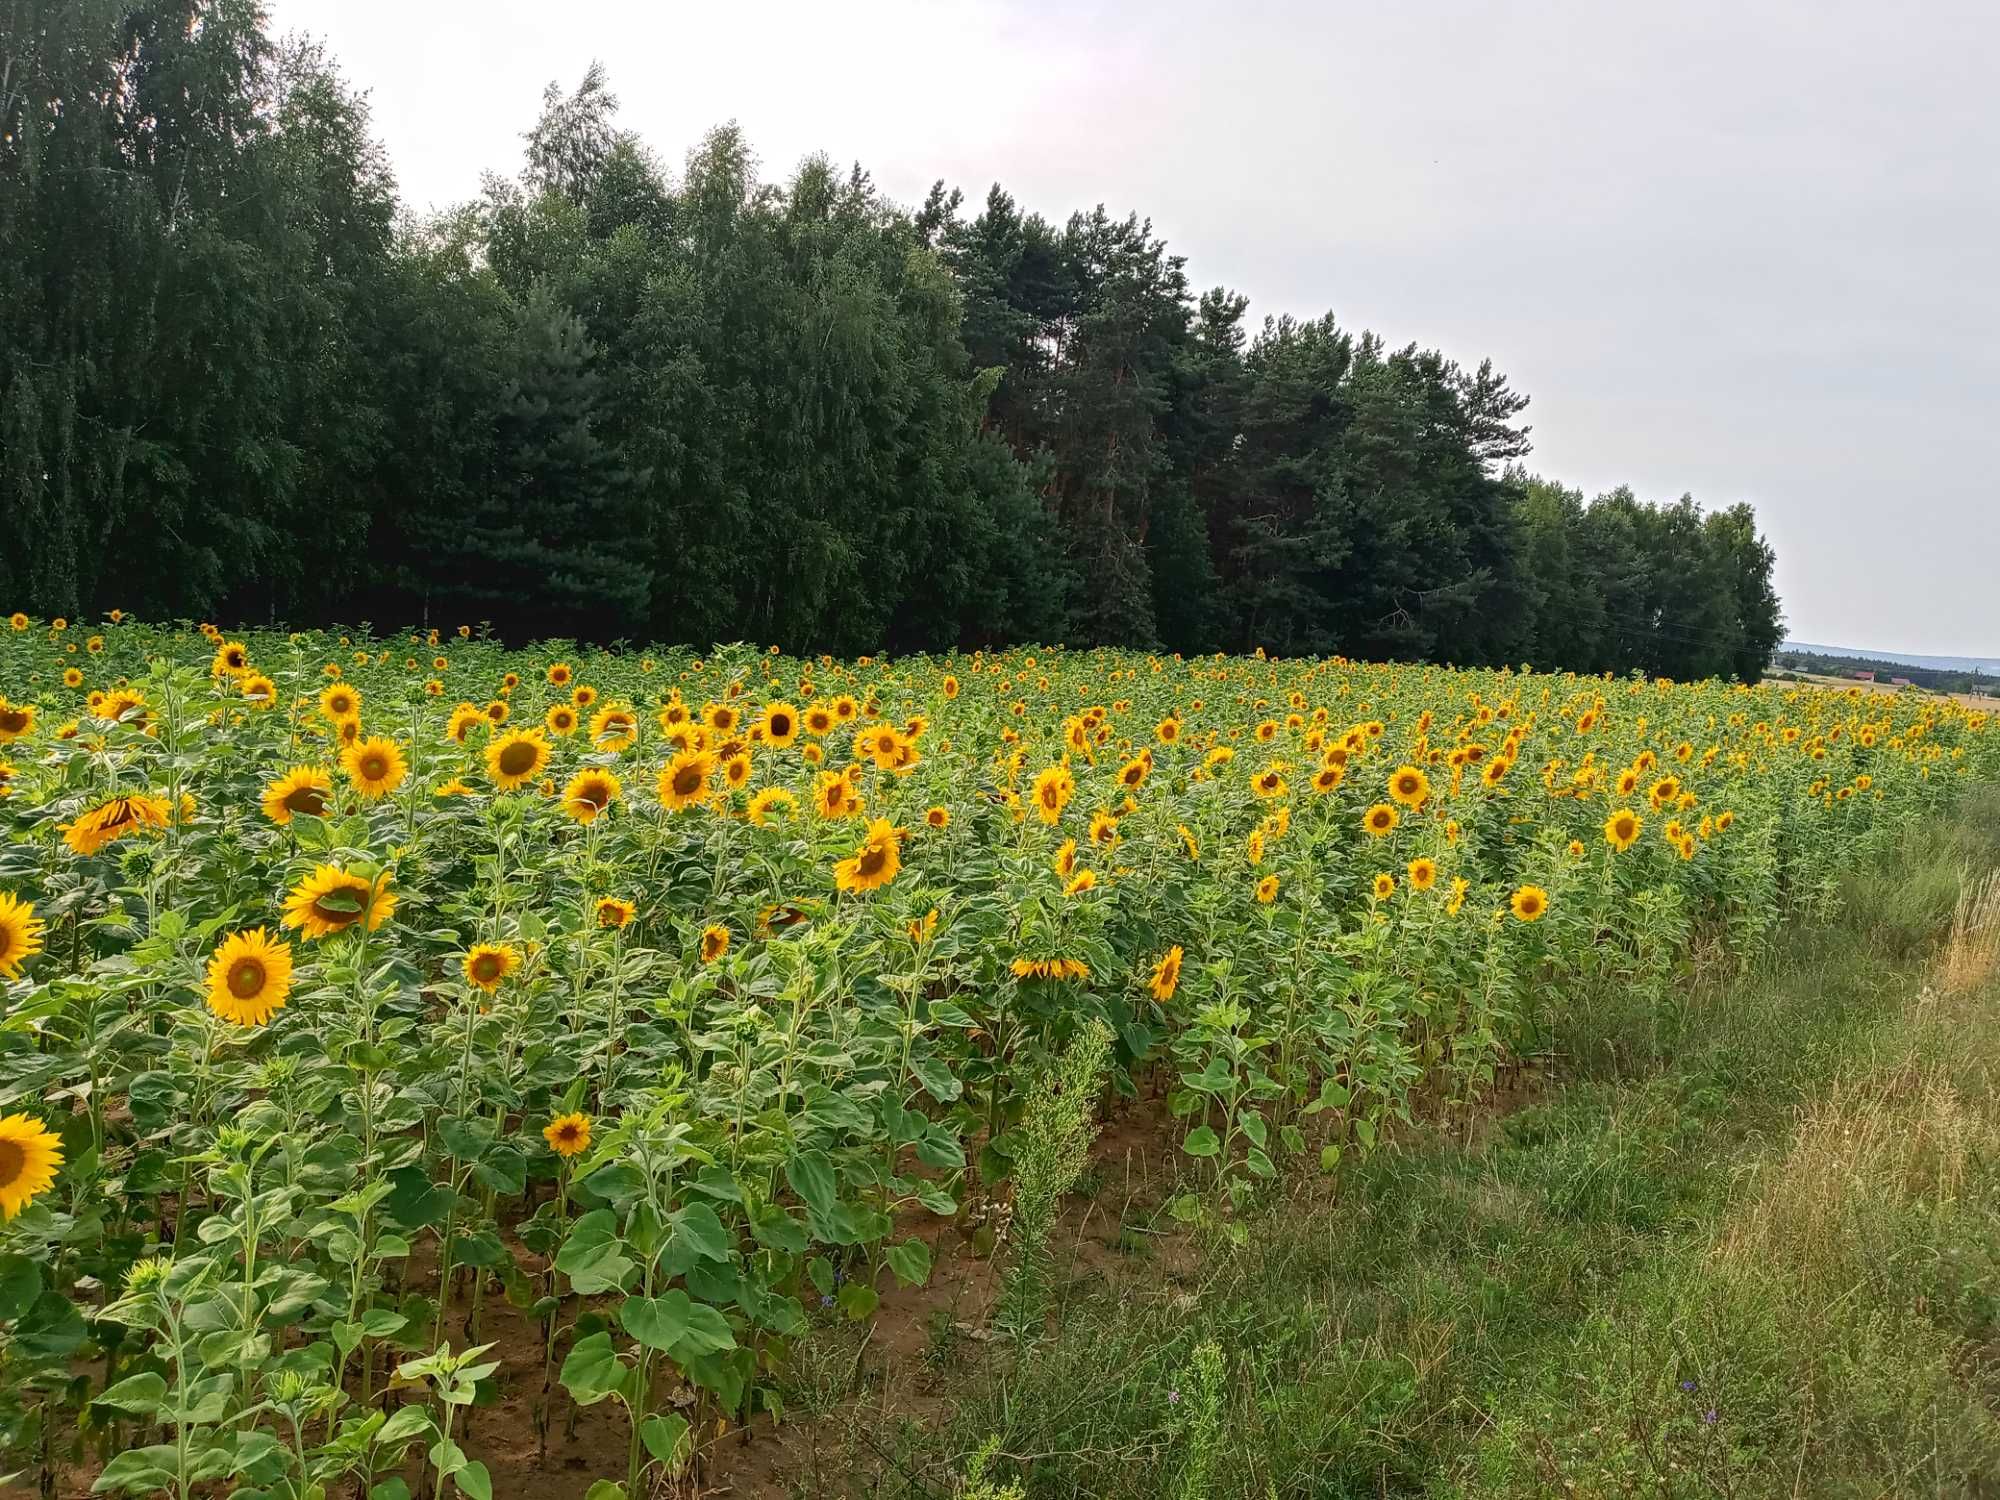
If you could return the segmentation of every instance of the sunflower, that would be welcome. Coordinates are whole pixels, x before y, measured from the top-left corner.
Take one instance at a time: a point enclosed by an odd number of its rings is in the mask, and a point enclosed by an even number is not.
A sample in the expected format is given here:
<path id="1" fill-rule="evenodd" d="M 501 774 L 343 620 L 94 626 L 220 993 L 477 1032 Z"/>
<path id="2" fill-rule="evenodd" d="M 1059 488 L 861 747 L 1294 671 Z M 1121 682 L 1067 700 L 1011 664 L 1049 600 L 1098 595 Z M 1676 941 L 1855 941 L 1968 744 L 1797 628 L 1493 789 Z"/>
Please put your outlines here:
<path id="1" fill-rule="evenodd" d="M 796 799 L 790 791 L 776 787 L 766 787 L 752 796 L 747 809 L 748 818 L 756 827 L 768 827 L 780 811 L 789 812 L 796 807 Z"/>
<path id="2" fill-rule="evenodd" d="M 234 676 L 248 669 L 248 652 L 245 644 L 240 642 L 226 642 L 219 647 L 211 663 L 211 675 L 215 677 Z"/>
<path id="3" fill-rule="evenodd" d="M 1573 839 L 1567 843 L 1566 851 L 1571 858 L 1581 858 L 1585 852 L 1585 846 L 1581 840 Z"/>
<path id="4" fill-rule="evenodd" d="M 724 703 L 710 703 L 704 707 L 702 718 L 703 724 L 725 737 L 736 729 L 740 716 L 739 710 L 735 706 Z"/>
<path id="5" fill-rule="evenodd" d="M 701 962 L 705 964 L 715 963 L 727 954 L 731 944 L 731 933 L 727 927 L 712 923 L 702 930 L 699 949 Z"/>
<path id="6" fill-rule="evenodd" d="M 545 679 L 550 685 L 560 687 L 569 685 L 573 676 L 572 669 L 567 663 L 557 662 L 550 664 L 545 673 Z"/>
<path id="7" fill-rule="evenodd" d="M 1427 857 L 1419 857 L 1410 861 L 1407 867 L 1408 880 L 1412 889 L 1418 891 L 1427 891 L 1434 885 L 1438 874 L 1438 868 L 1434 860 Z"/>
<path id="8" fill-rule="evenodd" d="M 1049 826 L 1056 824 L 1075 791 L 1074 777 L 1066 766 L 1058 764 L 1047 768 L 1037 774 L 1032 784 L 1032 800 L 1042 821 Z"/>
<path id="9" fill-rule="evenodd" d="M 37 706 L 30 704 L 12 704 L 0 695 L 0 745 L 24 737 L 33 732 L 37 714 Z"/>
<path id="10" fill-rule="evenodd" d="M 798 710 L 788 702 L 773 702 L 766 705 L 758 727 L 764 742 L 776 748 L 787 748 L 795 742 L 800 730 L 800 718 Z"/>
<path id="11" fill-rule="evenodd" d="M 360 693 L 350 685 L 343 683 L 335 683 L 319 694 L 318 705 L 322 714 L 332 722 L 358 717 L 362 701 Z"/>
<path id="12" fill-rule="evenodd" d="M 237 679 L 239 692 L 243 699 L 256 709 L 268 709 L 276 705 L 278 697 L 277 687 L 273 680 L 261 672 L 251 671 L 243 674 Z"/>
<path id="13" fill-rule="evenodd" d="M 1182 946 L 1175 945 L 1155 964 L 1148 986 L 1150 992 L 1156 1000 L 1163 1002 L 1171 999 L 1176 992 L 1184 957 Z"/>
<path id="14" fill-rule="evenodd" d="M 1254 892 L 1256 900 L 1262 904 L 1269 904 L 1275 900 L 1279 890 L 1279 877 L 1274 874 L 1268 874 L 1258 881 Z"/>
<path id="15" fill-rule="evenodd" d="M 1393 772 L 1388 781 L 1388 792 L 1393 801 L 1405 807 L 1414 809 L 1421 806 L 1429 796 L 1430 786 L 1425 772 L 1416 766 L 1406 765 Z"/>
<path id="16" fill-rule="evenodd" d="M 950 826 L 952 816 L 949 809 L 940 805 L 934 805 L 927 809 L 924 818 L 926 825 L 932 829 L 943 830 Z"/>
<path id="17" fill-rule="evenodd" d="M 827 771 L 819 774 L 815 781 L 813 796 L 813 810 L 820 817 L 826 819 L 839 819 L 861 815 L 863 808 L 862 799 L 853 791 L 853 784 L 843 771 Z"/>
<path id="18" fill-rule="evenodd" d="M 596 749 L 607 752 L 623 751 L 637 743 L 639 736 L 639 722 L 637 716 L 629 706 L 621 703 L 608 703 L 593 716 L 590 725 L 590 739 Z"/>
<path id="19" fill-rule="evenodd" d="M 1152 763 L 1149 755 L 1143 752 L 1125 763 L 1118 772 L 1118 781 L 1129 790 L 1135 790 L 1142 786 L 1150 772 Z"/>
<path id="20" fill-rule="evenodd" d="M 1096 884 L 1096 875 L 1094 871 L 1086 868 L 1076 873 L 1065 886 L 1065 895 L 1074 896 L 1093 890 Z"/>
<path id="21" fill-rule="evenodd" d="M 23 902 L 10 893 L 0 891 L 0 978 L 12 980 L 19 977 L 21 964 L 42 950 L 45 924 L 35 916 L 32 903 Z"/>
<path id="22" fill-rule="evenodd" d="M 1163 744 L 1173 744 L 1180 738 L 1182 726 L 1177 718 L 1169 717 L 1160 721 L 1155 727 L 1156 738 Z"/>
<path id="23" fill-rule="evenodd" d="M 66 668 L 62 675 L 62 680 L 65 686 L 72 689 L 81 687 L 84 679 L 82 671 L 75 667 Z"/>
<path id="24" fill-rule="evenodd" d="M 510 944 L 476 944 L 463 958 L 461 967 L 468 982 L 485 993 L 491 994 L 497 990 L 502 982 L 519 968 L 521 960 L 519 951 Z"/>
<path id="25" fill-rule="evenodd" d="M 1633 847 L 1638 840 L 1643 828 L 1643 819 L 1631 809 L 1621 809 L 1612 813 L 1606 820 L 1603 826 L 1604 837 L 1617 851 L 1623 852 Z"/>
<path id="26" fill-rule="evenodd" d="M 330 800 L 332 788 L 331 776 L 322 768 L 298 765 L 265 787 L 262 800 L 262 811 L 269 820 L 280 826 L 288 825 L 295 815 L 322 816 Z"/>
<path id="27" fill-rule="evenodd" d="M 878 818 L 871 822 L 865 838 L 852 857 L 835 864 L 836 888 L 844 892 L 861 892 L 879 888 L 893 879 L 901 868 L 900 849 L 902 833 L 887 820 Z"/>
<path id="28" fill-rule="evenodd" d="M 1680 794 L 1680 786 L 1676 777 L 1668 776 L 1660 779 L 1653 784 L 1648 793 L 1649 800 L 1654 810 L 1659 810 L 1674 802 Z"/>
<path id="29" fill-rule="evenodd" d="M 211 1014 L 241 1027 L 259 1027 L 268 1023 L 276 1011 L 283 1008 L 292 983 L 293 962 L 290 944 L 271 938 L 264 927 L 233 933 L 219 945 L 208 964 L 205 1003 Z"/>
<path id="30" fill-rule="evenodd" d="M 1510 905 L 1513 915 L 1523 923 L 1531 923 L 1540 919 L 1546 912 L 1549 902 L 1548 893 L 1537 885 L 1523 885 L 1512 894 Z"/>
<path id="31" fill-rule="evenodd" d="M 399 898 L 389 887 L 390 877 L 385 873 L 372 880 L 325 864 L 318 866 L 288 893 L 283 925 L 301 929 L 306 939 L 317 940 L 365 921 L 367 931 L 375 931 L 393 914 Z"/>
<path id="32" fill-rule="evenodd" d="M 804 711 L 802 721 L 803 729 L 808 735 L 819 737 L 830 733 L 836 724 L 836 719 L 831 709 L 826 706 L 814 704 Z"/>
<path id="33" fill-rule="evenodd" d="M 405 780 L 408 770 L 403 754 L 394 741 L 378 736 L 353 741 L 342 751 L 341 764 L 354 788 L 365 798 L 372 799 L 383 797 L 395 791 Z"/>
<path id="34" fill-rule="evenodd" d="M 1176 832 L 1187 858 L 1191 861 L 1198 862 L 1200 851 L 1199 843 L 1195 835 L 1186 825 L 1177 825 Z"/>
<path id="35" fill-rule="evenodd" d="M 33 1200 L 51 1187 L 64 1158 L 59 1136 L 28 1115 L 16 1113 L 0 1118 L 0 1218 L 11 1220 Z"/>
<path id="36" fill-rule="evenodd" d="M 572 1158 L 587 1150 L 591 1141 L 592 1130 L 589 1118 L 581 1113 L 570 1113 L 552 1119 L 542 1133 L 551 1150 L 561 1157 Z"/>
<path id="37" fill-rule="evenodd" d="M 590 824 L 622 796 L 622 787 L 618 778 L 607 770 L 587 769 L 577 773 L 567 784 L 562 797 L 563 810 L 578 824 Z"/>
<path id="38" fill-rule="evenodd" d="M 489 702 L 483 711 L 484 716 L 491 725 L 497 726 L 506 722 L 510 716 L 511 710 L 510 705 L 504 700 L 496 699 Z"/>
<path id="39" fill-rule="evenodd" d="M 579 717 L 574 707 L 568 704 L 557 704 L 550 707 L 545 714 L 544 723 L 549 732 L 560 737 L 567 737 L 575 732 L 578 727 Z"/>
<path id="40" fill-rule="evenodd" d="M 110 843 L 128 836 L 167 828 L 172 811 L 166 799 L 140 794 L 111 799 L 84 813 L 64 827 L 65 842 L 77 855 L 92 855 Z"/>
<path id="41" fill-rule="evenodd" d="M 1266 799 L 1283 796 L 1287 790 L 1287 784 L 1278 765 L 1273 764 L 1257 774 L 1250 784 L 1253 794 L 1259 798 Z"/>
<path id="42" fill-rule="evenodd" d="M 732 790 L 738 790 L 748 784 L 752 771 L 751 757 L 745 752 L 739 751 L 724 758 L 720 767 L 725 785 Z"/>
<path id="43" fill-rule="evenodd" d="M 30 618 L 25 614 L 17 611 L 10 615 L 9 620 L 10 628 L 17 632 L 23 632 L 29 629 L 31 624 Z"/>
<path id="44" fill-rule="evenodd" d="M 1344 779 L 1344 766 L 1329 763 L 1322 766 L 1317 770 L 1311 780 L 1311 784 L 1315 792 L 1322 795 L 1332 792 L 1339 787 Z"/>
<path id="45" fill-rule="evenodd" d="M 1373 899 L 1379 902 L 1388 899 L 1394 892 L 1396 884 L 1394 876 L 1386 872 L 1379 872 L 1373 877 L 1372 886 Z"/>
<path id="46" fill-rule="evenodd" d="M 705 801 L 710 793 L 709 779 L 715 768 L 715 758 L 707 752 L 685 748 L 673 756 L 662 768 L 658 775 L 657 789 L 660 802 L 668 811 L 678 811 Z"/>
<path id="47" fill-rule="evenodd" d="M 953 700 L 958 696 L 960 689 L 960 683 L 956 676 L 948 674 L 942 680 L 941 687 L 943 694 L 947 700 Z"/>
<path id="48" fill-rule="evenodd" d="M 1091 843 L 1101 849 L 1109 850 L 1117 845 L 1120 837 L 1118 819 L 1110 813 L 1100 810 L 1092 815 L 1088 830 L 1088 837 Z"/>
<path id="49" fill-rule="evenodd" d="M 860 714 L 860 705 L 851 695 L 838 695 L 833 701 L 832 710 L 837 721 L 843 723 L 849 722 Z"/>
<path id="50" fill-rule="evenodd" d="M 630 923 L 635 915 L 635 907 L 632 902 L 619 898 L 607 896 L 599 899 L 593 909 L 599 928 L 620 929 Z"/>
<path id="51" fill-rule="evenodd" d="M 1364 815 L 1363 826 L 1366 832 L 1377 838 L 1385 837 L 1396 828 L 1400 820 L 1400 816 L 1395 807 L 1388 803 L 1377 803 L 1370 807 Z"/>
<path id="52" fill-rule="evenodd" d="M 506 792 L 519 789 L 539 777 L 549 762 L 550 748 L 539 730 L 516 731 L 500 734 L 486 746 L 484 756 L 487 772 L 499 791 Z"/>
<path id="53" fill-rule="evenodd" d="M 463 702 L 455 706 L 447 724 L 446 735 L 455 743 L 464 744 L 474 729 L 483 726 L 488 722 L 484 713 L 473 704 Z"/>

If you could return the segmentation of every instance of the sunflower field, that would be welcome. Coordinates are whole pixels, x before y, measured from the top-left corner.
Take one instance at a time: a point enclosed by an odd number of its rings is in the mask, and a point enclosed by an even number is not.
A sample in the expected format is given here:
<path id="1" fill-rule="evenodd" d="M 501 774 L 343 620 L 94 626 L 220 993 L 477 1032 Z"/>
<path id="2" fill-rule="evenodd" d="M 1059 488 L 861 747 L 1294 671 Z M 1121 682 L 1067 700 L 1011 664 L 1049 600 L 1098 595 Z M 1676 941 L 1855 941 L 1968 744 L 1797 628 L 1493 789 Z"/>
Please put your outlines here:
<path id="1" fill-rule="evenodd" d="M 1378 1150 L 1400 1120 L 1476 1101 L 1571 995 L 1610 984 L 1668 1003 L 1692 964 L 1749 960 L 1790 915 L 1830 910 L 1841 874 L 2000 769 L 2000 737 L 1984 714 L 1921 696 L 1356 663 L 1041 650 L 893 660 L 798 659 L 739 644 L 706 653 L 503 647 L 470 630 L 346 636 L 160 627 L 114 615 L 95 627 L 14 616 L 0 637 L 0 1474 L 32 1493 L 492 1496 L 493 1469 L 465 1434 L 469 1409 L 502 1389 L 521 1402 L 544 1449 L 590 1425 L 596 1500 L 653 1492 L 701 1469 L 720 1430 L 781 1416 L 788 1356 L 819 1319 L 871 1319 L 884 1297 L 929 1280 L 945 1222 L 957 1253 L 1008 1255 L 1007 1206 L 1037 1148 L 1034 1106 L 1084 1036 L 1108 1050 L 1096 1112 L 1152 1102 L 1178 1165 L 1177 1212 L 1230 1235 L 1267 1182 Z M 496 1343 L 501 1318 L 533 1336 Z"/>

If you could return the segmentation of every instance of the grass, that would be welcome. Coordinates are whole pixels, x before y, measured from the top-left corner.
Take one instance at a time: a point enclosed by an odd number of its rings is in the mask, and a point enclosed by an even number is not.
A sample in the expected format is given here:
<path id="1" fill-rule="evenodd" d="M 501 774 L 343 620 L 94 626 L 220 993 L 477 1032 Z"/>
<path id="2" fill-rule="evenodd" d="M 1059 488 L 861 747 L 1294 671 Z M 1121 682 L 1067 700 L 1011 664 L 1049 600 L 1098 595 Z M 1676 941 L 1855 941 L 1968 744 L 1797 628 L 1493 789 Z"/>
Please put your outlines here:
<path id="1" fill-rule="evenodd" d="M 1218 1246 L 1178 1278 L 1135 1258 L 1130 1273 L 1071 1285 L 1050 1336 L 1018 1360 L 996 1355 L 966 1372 L 947 1420 L 858 1438 L 848 1495 L 900 1499 L 953 1493 L 968 1456 L 997 1437 L 988 1473 L 1038 1496 L 1096 1497 L 1975 1496 L 2000 1494 L 2000 892 L 2000 796 L 1988 795 L 1849 878 L 1840 919 L 1800 931 L 1747 975 L 1692 977 L 1666 1015 L 1611 993 L 1569 1007 L 1550 1032 L 1561 1081 L 1469 1142 L 1426 1132 L 1348 1172 L 1338 1189 L 1297 1181 L 1261 1209 L 1246 1247 Z"/>

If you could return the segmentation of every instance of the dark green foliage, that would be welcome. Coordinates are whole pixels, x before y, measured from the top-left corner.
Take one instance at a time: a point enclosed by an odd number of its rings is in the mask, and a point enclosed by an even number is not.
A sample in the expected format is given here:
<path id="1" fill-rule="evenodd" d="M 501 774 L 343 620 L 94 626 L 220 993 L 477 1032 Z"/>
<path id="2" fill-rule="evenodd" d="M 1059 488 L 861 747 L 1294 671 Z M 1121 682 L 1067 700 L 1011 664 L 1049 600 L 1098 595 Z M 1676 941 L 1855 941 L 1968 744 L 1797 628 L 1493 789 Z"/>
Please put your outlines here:
<path id="1" fill-rule="evenodd" d="M 490 177 L 480 203 L 399 224 L 394 186 L 362 100 L 312 44 L 273 45 L 254 0 L 0 0 L 0 600 L 45 614 L 127 610 L 218 618 L 488 620 L 504 634 L 776 643 L 796 650 L 915 650 L 1022 640 L 1405 657 L 1756 677 L 1779 638 L 1768 551 L 1747 509 L 1644 508 L 1621 491 L 1592 504 L 1522 475 L 1524 401 L 1498 374 L 1319 321 L 1273 320 L 1251 337 L 1242 296 L 1191 293 L 1183 265 L 1143 219 L 1096 210 L 1051 223 L 993 187 L 975 217 L 940 183 L 914 215 L 884 200 L 864 172 L 811 159 L 784 185 L 768 184 L 733 126 L 711 133 L 675 179 L 619 125 L 606 70 L 595 64 L 571 93 L 550 85 L 515 178 Z"/>

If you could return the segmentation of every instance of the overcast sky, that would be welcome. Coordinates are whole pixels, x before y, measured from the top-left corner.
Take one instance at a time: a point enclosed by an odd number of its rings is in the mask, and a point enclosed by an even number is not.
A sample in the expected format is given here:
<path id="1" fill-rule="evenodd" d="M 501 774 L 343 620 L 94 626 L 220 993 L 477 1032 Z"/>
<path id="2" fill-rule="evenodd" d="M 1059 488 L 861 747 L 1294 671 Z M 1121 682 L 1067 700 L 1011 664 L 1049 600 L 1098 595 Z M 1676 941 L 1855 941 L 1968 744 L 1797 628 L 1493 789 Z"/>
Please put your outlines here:
<path id="1" fill-rule="evenodd" d="M 371 103 L 408 203 L 439 206 L 474 195 L 482 169 L 514 170 L 545 81 L 572 86 L 593 57 L 608 63 L 623 122 L 674 167 L 707 127 L 736 119 L 775 180 L 814 150 L 864 165 L 890 196 L 913 205 L 940 176 L 976 203 L 993 180 L 1051 218 L 1097 203 L 1151 217 L 1200 288 L 1224 283 L 1250 296 L 1253 313 L 1322 313 L 1474 363 L 1487 356 L 1533 398 L 1534 468 L 1591 492 L 1628 482 L 1645 498 L 1754 503 L 1775 546 L 1792 639 L 1903 651 L 2000 656 L 2000 167 L 2000 116 L 1993 85 L 2000 7 L 1985 3 L 1728 0 L 1641 6 L 1590 0 L 1213 3 L 772 3 L 768 0 L 267 0 L 275 29 L 322 36 Z"/>

